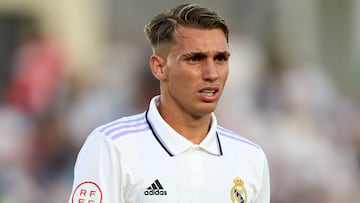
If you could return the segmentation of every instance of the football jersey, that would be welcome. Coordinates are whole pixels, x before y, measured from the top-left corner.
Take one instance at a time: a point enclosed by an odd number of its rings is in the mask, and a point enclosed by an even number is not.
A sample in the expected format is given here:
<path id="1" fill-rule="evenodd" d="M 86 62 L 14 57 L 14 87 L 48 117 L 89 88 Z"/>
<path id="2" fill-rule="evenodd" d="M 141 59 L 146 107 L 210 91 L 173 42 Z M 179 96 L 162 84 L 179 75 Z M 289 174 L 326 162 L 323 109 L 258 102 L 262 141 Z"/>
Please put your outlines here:
<path id="1" fill-rule="evenodd" d="M 198 203 L 203 202 L 220 203 L 270 203 L 270 194 L 269 171 L 266 156 L 260 146 L 229 130 L 217 125 L 216 115 L 212 112 L 212 122 L 208 133 L 200 144 L 194 144 L 179 134 L 166 123 L 157 110 L 156 103 L 159 96 L 152 98 L 148 111 L 143 113 L 122 118 L 96 128 L 87 138 L 78 155 L 74 171 L 74 181 L 69 203 Z"/>

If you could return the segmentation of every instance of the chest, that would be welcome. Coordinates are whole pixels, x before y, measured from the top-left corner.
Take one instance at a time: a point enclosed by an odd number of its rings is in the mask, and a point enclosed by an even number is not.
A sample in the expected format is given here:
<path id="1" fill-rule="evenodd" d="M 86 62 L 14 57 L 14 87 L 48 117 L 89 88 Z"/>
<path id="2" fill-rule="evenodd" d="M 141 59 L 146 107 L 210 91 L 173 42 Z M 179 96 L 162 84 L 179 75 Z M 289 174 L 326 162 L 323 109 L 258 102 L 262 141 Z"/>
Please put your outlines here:
<path id="1" fill-rule="evenodd" d="M 231 203 L 237 194 L 239 199 L 247 197 L 247 203 L 251 202 L 251 199 L 257 191 L 257 177 L 256 170 L 252 170 L 251 163 L 245 158 L 235 155 L 228 155 L 216 156 L 199 149 L 191 149 L 179 155 L 171 157 L 168 155 L 154 152 L 148 153 L 140 153 L 136 155 L 127 163 L 128 167 L 122 173 L 122 183 L 125 187 L 124 196 L 127 202 L 141 203 L 184 202 L 188 203 L 211 202 Z M 242 185 L 236 185 L 234 178 L 239 178 L 243 181 Z"/>

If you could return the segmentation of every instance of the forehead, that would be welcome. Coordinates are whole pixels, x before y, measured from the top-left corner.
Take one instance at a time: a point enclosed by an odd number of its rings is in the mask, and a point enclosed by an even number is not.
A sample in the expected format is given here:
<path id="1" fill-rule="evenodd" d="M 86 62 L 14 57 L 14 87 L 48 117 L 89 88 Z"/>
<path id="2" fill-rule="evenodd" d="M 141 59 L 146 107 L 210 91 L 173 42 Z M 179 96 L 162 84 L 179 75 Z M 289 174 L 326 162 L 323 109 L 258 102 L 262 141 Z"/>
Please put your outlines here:
<path id="1" fill-rule="evenodd" d="M 175 49 L 181 49 L 186 52 L 187 51 L 198 51 L 202 52 L 215 51 L 219 51 L 223 52 L 228 50 L 228 46 L 225 34 L 221 29 L 205 29 L 191 28 L 182 26 L 178 26 L 173 34 L 174 38 L 174 42 L 173 47 Z"/>

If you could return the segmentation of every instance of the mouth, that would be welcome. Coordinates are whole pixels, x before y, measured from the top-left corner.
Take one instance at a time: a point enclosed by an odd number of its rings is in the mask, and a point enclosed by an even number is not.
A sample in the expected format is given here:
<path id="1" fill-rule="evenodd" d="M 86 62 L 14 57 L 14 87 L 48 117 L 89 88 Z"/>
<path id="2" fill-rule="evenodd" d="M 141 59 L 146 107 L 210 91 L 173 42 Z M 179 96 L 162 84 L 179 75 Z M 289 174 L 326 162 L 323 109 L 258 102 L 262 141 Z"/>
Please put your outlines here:
<path id="1" fill-rule="evenodd" d="M 219 94 L 219 88 L 217 87 L 204 87 L 206 88 L 202 88 L 199 92 L 201 100 L 202 100 L 206 102 L 212 102 L 216 101 L 219 95 L 218 92 Z"/>
<path id="2" fill-rule="evenodd" d="M 205 90 L 201 90 L 200 93 L 207 96 L 212 96 L 218 91 L 214 89 L 203 89 Z"/>

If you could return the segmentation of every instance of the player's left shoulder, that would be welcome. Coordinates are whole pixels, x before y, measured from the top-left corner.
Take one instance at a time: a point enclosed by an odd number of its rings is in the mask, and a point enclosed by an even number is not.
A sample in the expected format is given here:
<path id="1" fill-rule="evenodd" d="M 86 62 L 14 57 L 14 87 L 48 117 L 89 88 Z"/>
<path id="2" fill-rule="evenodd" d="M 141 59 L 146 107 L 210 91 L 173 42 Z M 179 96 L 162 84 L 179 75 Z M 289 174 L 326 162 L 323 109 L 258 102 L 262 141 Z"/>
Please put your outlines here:
<path id="1" fill-rule="evenodd" d="M 262 150 L 261 146 L 254 142 L 229 129 L 226 128 L 218 125 L 217 128 L 217 133 L 219 137 L 220 140 L 225 144 L 229 144 L 234 145 L 238 147 L 247 148 L 257 151 L 262 151 Z"/>

